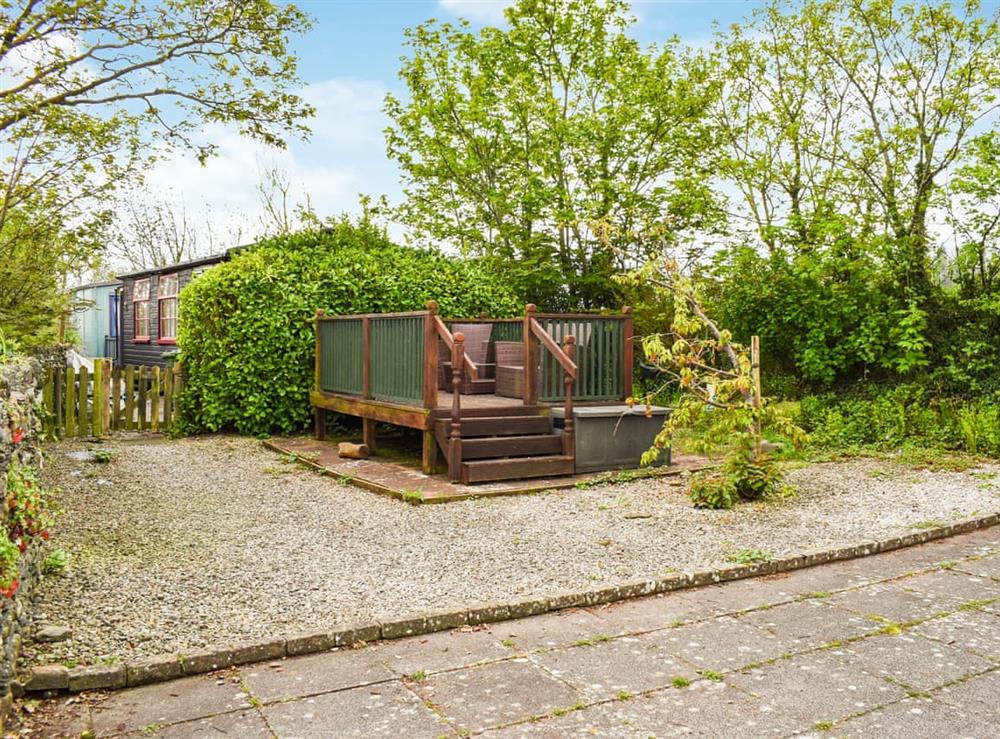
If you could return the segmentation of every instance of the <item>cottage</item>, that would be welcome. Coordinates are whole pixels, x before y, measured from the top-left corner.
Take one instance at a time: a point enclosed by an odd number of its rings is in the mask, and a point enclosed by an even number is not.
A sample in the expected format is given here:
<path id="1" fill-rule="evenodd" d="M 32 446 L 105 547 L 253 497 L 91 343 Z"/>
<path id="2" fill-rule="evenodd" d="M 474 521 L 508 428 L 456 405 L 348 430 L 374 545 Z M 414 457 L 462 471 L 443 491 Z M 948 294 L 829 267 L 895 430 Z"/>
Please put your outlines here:
<path id="1" fill-rule="evenodd" d="M 175 349 L 177 342 L 178 316 L 178 298 L 180 290 L 196 276 L 215 265 L 228 259 L 233 250 L 224 253 L 176 264 L 121 275 L 119 350 L 116 358 L 120 364 L 165 366 L 165 356 Z"/>

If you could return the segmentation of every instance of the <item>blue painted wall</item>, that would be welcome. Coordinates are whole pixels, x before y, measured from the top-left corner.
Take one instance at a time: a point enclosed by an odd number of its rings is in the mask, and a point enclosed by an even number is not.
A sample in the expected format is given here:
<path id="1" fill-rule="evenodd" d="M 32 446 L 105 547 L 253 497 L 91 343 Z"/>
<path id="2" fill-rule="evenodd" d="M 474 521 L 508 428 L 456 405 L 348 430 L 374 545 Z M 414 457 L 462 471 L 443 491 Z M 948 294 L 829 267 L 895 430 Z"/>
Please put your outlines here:
<path id="1" fill-rule="evenodd" d="M 107 357 L 105 337 L 117 335 L 111 301 L 119 282 L 81 286 L 73 290 L 74 302 L 79 308 L 71 314 L 70 321 L 79 337 L 77 350 L 85 356 L 90 358 Z"/>

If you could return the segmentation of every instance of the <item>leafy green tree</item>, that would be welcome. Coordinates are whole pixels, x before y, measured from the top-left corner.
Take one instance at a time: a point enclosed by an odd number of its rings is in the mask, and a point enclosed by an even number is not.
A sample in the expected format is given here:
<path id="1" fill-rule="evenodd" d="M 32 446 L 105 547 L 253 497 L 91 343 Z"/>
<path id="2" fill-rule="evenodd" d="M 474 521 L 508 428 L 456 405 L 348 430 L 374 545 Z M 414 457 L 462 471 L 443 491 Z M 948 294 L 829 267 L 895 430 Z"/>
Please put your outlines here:
<path id="1" fill-rule="evenodd" d="M 415 232 L 430 241 L 451 243 L 465 252 L 515 264 L 515 280 L 530 300 L 551 308 L 600 307 L 617 302 L 611 274 L 644 261 L 646 246 L 627 235 L 652 232 L 675 240 L 694 226 L 709 230 L 719 217 L 707 185 L 711 139 L 705 113 L 715 91 L 701 67 L 688 65 L 673 40 L 661 48 L 644 49 L 626 34 L 631 22 L 627 5 L 619 0 L 521 0 L 506 11 L 509 29 L 488 27 L 475 34 L 467 25 L 430 22 L 406 32 L 410 51 L 400 73 L 410 95 L 405 101 L 390 94 L 385 106 L 392 123 L 386 133 L 388 154 L 402 166 L 406 199 L 400 214 Z"/>
<path id="2" fill-rule="evenodd" d="M 483 310 L 496 317 L 516 315 L 523 307 L 488 265 L 477 261 L 451 258 L 436 251 L 402 247 L 391 243 L 383 232 L 364 219 L 356 224 L 340 220 L 324 230 L 311 230 L 274 237 L 258 244 L 195 279 L 181 291 L 179 334 L 186 380 L 181 406 L 186 430 L 198 432 L 231 429 L 248 434 L 297 431 L 307 426 L 311 416 L 309 393 L 313 383 L 315 310 L 344 315 L 361 313 L 424 310 L 427 300 L 436 299 L 443 317 L 475 317 Z"/>
<path id="3" fill-rule="evenodd" d="M 772 1 L 720 37 L 708 60 L 716 71 L 721 96 L 711 111 L 726 149 L 718 171 L 733 199 L 732 242 L 715 261 L 719 317 L 742 338 L 759 332 L 774 362 L 814 384 L 864 376 L 871 370 L 905 374 L 926 368 L 961 318 L 950 311 L 934 262 L 940 248 L 933 226 L 944 214 L 934 207 L 945 185 L 963 166 L 976 131 L 997 125 L 1000 79 L 1000 27 L 997 16 L 984 17 L 976 1 L 957 9 L 945 2 L 911 4 L 882 0 L 805 0 L 799 3 Z M 965 263 L 978 247 L 965 247 Z"/>
<path id="4" fill-rule="evenodd" d="M 288 49 L 288 38 L 309 28 L 309 20 L 296 6 L 264 0 L 28 0 L 18 3 L 0 0 L 0 136 L 3 140 L 0 206 L 0 324 L 15 332 L 24 331 L 26 311 L 50 317 L 67 274 L 98 259 L 104 246 L 101 231 L 113 218 L 112 197 L 117 187 L 137 181 L 156 152 L 173 146 L 194 149 L 203 160 L 214 152 L 213 145 L 194 136 L 210 123 L 233 125 L 243 134 L 280 147 L 286 135 L 306 133 L 304 120 L 313 110 L 297 96 L 296 60 Z M 34 262 L 27 257 L 40 251 L 45 257 Z"/>

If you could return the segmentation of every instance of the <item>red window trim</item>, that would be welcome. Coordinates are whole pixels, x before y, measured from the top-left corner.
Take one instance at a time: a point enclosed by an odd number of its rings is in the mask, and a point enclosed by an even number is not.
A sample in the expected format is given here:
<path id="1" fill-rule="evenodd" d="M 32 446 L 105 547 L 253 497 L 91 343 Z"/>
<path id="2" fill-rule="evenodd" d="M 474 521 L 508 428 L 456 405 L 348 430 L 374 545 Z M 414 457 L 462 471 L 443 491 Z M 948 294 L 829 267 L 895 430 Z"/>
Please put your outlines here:
<path id="1" fill-rule="evenodd" d="M 173 300 L 175 305 L 179 307 L 179 301 L 178 297 L 179 289 L 179 273 L 163 274 L 159 278 L 157 288 L 157 325 L 159 338 L 157 344 L 176 345 L 176 335 L 172 336 L 167 336 L 163 335 L 163 315 L 162 306 L 165 300 Z M 164 296 L 160 295 L 160 289 L 165 278 L 173 278 L 175 283 L 175 292 L 171 295 Z M 175 333 L 177 318 L 175 315 Z"/>
<path id="2" fill-rule="evenodd" d="M 149 286 L 150 280 L 147 278 L 143 280 L 137 280 L 133 287 L 132 315 L 133 321 L 133 343 L 138 344 L 146 344 L 150 343 L 150 337 L 149 333 L 151 326 L 151 320 L 148 313 L 149 297 Z M 139 334 L 135 333 L 138 329 L 138 325 L 137 308 L 143 304 L 147 305 L 147 334 Z M 147 298 L 144 300 L 134 300 L 135 290 L 135 286 L 144 282 L 147 284 L 146 292 Z"/>

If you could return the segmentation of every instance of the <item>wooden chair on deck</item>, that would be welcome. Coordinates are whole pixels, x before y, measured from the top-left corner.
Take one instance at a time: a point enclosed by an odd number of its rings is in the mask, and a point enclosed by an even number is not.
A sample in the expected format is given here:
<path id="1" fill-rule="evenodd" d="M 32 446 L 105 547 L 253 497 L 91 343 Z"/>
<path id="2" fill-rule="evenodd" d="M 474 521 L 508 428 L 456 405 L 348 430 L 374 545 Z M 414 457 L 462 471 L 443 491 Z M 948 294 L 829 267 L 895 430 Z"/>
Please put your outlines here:
<path id="1" fill-rule="evenodd" d="M 462 324 L 456 323 L 451 326 L 451 334 L 462 332 L 465 338 L 464 345 L 465 352 L 478 369 L 478 379 L 473 380 L 466 369 L 462 372 L 462 394 L 491 394 L 495 391 L 494 364 L 488 362 L 492 325 L 488 323 Z M 452 366 L 450 352 L 444 342 L 438 341 L 439 359 L 439 388 L 450 392 L 452 388 Z"/>

